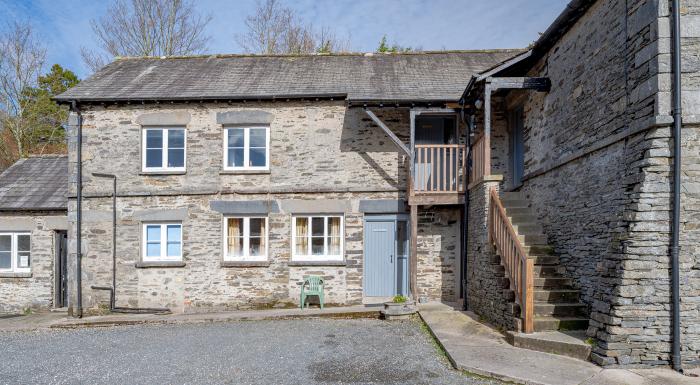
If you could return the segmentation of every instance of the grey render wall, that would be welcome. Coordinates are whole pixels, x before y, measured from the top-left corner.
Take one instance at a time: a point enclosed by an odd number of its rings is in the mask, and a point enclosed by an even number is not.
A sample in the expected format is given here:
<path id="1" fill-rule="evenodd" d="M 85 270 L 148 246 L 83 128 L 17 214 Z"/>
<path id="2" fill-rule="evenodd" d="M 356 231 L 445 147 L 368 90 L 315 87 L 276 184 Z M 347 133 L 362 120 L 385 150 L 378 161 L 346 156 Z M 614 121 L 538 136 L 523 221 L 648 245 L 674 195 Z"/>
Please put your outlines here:
<path id="1" fill-rule="evenodd" d="M 592 356 L 594 361 L 604 365 L 668 365 L 670 346 L 670 266 L 668 257 L 670 193 L 670 55 L 669 2 L 651 0 L 621 1 L 601 0 L 554 46 L 532 71 L 532 75 L 549 76 L 553 85 L 551 92 L 544 94 L 529 93 L 525 98 L 526 180 L 521 190 L 527 193 L 543 224 L 550 242 L 561 256 L 563 266 L 581 290 L 583 301 L 589 305 L 591 319 L 588 333 L 597 340 Z M 687 35 L 697 33 L 698 0 L 684 1 L 684 48 L 696 53 L 686 52 L 686 88 L 684 142 L 690 153 L 684 178 L 684 228 L 683 273 L 683 360 L 688 363 L 698 361 L 700 332 L 695 325 L 699 323 L 700 284 L 695 267 L 699 261 L 693 251 L 700 240 L 695 232 L 696 197 L 697 118 L 697 71 L 690 71 L 697 56 L 697 39 Z M 509 101 L 510 106 L 517 104 L 514 94 Z"/>
<path id="2" fill-rule="evenodd" d="M 359 201 L 378 199 L 405 199 L 406 168 L 403 156 L 389 138 L 359 109 L 346 109 L 344 101 L 225 104 L 189 104 L 106 107 L 89 108 L 84 114 L 83 139 L 84 173 L 83 244 L 83 306 L 90 311 L 97 306 L 107 304 L 107 293 L 89 290 L 90 285 L 107 285 L 111 279 L 111 204 L 109 183 L 90 177 L 93 172 L 115 173 L 118 177 L 117 304 L 127 306 L 167 306 L 178 312 L 187 312 L 280 306 L 290 306 L 298 301 L 298 282 L 304 274 L 317 274 L 326 277 L 327 302 L 334 304 L 360 303 L 362 299 L 363 221 Z M 418 242 L 420 246 L 418 276 L 420 294 L 435 299 L 454 299 L 459 248 L 459 226 L 454 214 L 444 210 L 421 211 Z M 211 208 L 211 201 L 270 201 L 280 210 L 269 214 L 269 266 L 222 266 L 222 214 Z M 229 111 L 262 111 L 271 113 L 271 165 L 269 174 L 237 175 L 222 172 L 222 126 L 216 123 L 216 113 Z M 142 175 L 140 171 L 140 125 L 136 122 L 140 115 L 156 112 L 184 112 L 191 116 L 187 129 L 187 173 L 183 175 Z M 291 262 L 291 216 L 295 212 L 293 206 L 317 207 L 318 213 L 336 213 L 345 215 L 345 265 L 296 265 Z M 184 266 L 172 268 L 147 268 L 135 267 L 140 258 L 140 222 L 144 211 L 183 211 Z M 406 143 L 409 135 L 408 111 L 389 108 L 377 110 L 377 115 Z M 69 200 L 71 267 L 75 268 L 75 199 Z M 75 163 L 75 132 L 72 128 L 69 150 L 73 180 Z M 340 206 L 324 207 L 324 202 L 341 202 Z"/>
<path id="3" fill-rule="evenodd" d="M 28 309 L 49 309 L 53 304 L 54 281 L 55 241 L 55 230 L 67 230 L 67 220 L 65 212 L 44 212 L 24 213 L 13 212 L 0 215 L 0 232 L 31 232 L 31 272 L 27 274 L 0 273 L 0 312 L 18 312 Z"/>

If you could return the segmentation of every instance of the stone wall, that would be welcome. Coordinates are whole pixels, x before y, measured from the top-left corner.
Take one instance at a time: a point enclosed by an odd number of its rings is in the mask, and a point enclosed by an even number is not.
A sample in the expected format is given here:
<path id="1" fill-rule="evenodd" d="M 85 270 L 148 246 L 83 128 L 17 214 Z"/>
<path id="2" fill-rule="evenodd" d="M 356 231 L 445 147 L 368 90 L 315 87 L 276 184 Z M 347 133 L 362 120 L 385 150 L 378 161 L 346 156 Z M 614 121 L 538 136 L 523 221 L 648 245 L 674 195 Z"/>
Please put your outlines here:
<path id="1" fill-rule="evenodd" d="M 67 222 L 65 213 L 43 212 L 31 213 L 33 214 L 17 213 L 5 213 L 0 216 L 0 232 L 31 232 L 30 264 L 31 268 L 31 273 L 0 273 L 0 313 L 7 312 L 19 312 L 29 309 L 38 309 L 45 310 L 52 307 L 54 300 L 54 288 L 55 234 L 56 230 L 67 230 Z"/>
<path id="2" fill-rule="evenodd" d="M 419 297 L 423 297 L 451 302 L 457 301 L 459 297 L 458 277 L 460 276 L 460 260 L 461 254 L 460 247 L 461 239 L 460 235 L 461 221 L 459 208 L 434 206 L 427 208 L 419 207 L 418 214 L 418 235 L 417 242 L 418 264 L 417 284 L 419 288 Z"/>
<path id="3" fill-rule="evenodd" d="M 600 0 L 540 61 L 529 75 L 550 77 L 553 86 L 549 94 L 529 93 L 525 99 L 525 181 L 521 190 L 527 193 L 568 275 L 573 278 L 591 312 L 589 335 L 597 339 L 592 358 L 598 364 L 634 366 L 667 365 L 670 358 L 670 266 L 668 252 L 670 225 L 671 162 L 670 43 L 669 2 L 647 0 L 627 1 Z M 682 274 L 683 360 L 687 363 L 698 363 L 700 331 L 695 326 L 700 320 L 700 286 L 694 270 L 698 260 L 694 250 L 699 240 L 695 232 L 695 172 L 698 93 L 697 71 L 693 71 L 698 53 L 697 28 L 698 0 L 683 1 L 685 65 L 684 84 L 684 146 L 690 159 L 684 162 L 684 220 Z M 517 104 L 512 95 L 509 106 Z"/>

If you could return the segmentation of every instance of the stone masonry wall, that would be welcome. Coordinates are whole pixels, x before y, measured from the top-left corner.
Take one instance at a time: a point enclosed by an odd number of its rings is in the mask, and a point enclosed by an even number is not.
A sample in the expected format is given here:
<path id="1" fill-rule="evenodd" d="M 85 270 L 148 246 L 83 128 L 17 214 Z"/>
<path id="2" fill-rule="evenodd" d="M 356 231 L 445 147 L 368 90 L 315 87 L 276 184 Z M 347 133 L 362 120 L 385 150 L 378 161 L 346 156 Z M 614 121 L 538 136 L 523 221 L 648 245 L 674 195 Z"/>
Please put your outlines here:
<path id="1" fill-rule="evenodd" d="M 460 210 L 453 207 L 444 207 L 434 206 L 430 208 L 419 208 L 418 215 L 418 238 L 417 242 L 418 264 L 417 284 L 419 288 L 419 296 L 451 302 L 457 301 L 459 296 L 458 278 L 460 274 L 459 268 L 460 250 Z"/>
<path id="2" fill-rule="evenodd" d="M 31 273 L 0 273 L 0 313 L 7 312 L 20 312 L 26 309 L 47 309 L 53 306 L 54 280 L 55 243 L 55 230 L 64 230 L 68 227 L 65 213 L 56 213 L 38 212 L 30 215 L 19 213 L 7 213 L 0 216 L 0 232 L 31 232 L 30 264 L 31 268 Z"/>

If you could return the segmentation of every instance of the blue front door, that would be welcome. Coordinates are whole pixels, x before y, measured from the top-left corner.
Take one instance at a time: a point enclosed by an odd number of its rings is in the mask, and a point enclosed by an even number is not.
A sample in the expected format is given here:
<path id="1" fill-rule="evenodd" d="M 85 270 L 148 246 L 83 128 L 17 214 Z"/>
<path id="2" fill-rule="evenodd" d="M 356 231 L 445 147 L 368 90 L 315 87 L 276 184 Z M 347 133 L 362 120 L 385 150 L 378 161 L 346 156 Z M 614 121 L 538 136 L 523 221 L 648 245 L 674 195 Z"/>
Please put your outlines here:
<path id="1" fill-rule="evenodd" d="M 365 296 L 384 297 L 394 296 L 396 293 L 396 242 L 395 238 L 396 232 L 395 221 L 391 220 L 385 221 L 373 221 L 365 221 L 365 242 L 364 287 Z"/>

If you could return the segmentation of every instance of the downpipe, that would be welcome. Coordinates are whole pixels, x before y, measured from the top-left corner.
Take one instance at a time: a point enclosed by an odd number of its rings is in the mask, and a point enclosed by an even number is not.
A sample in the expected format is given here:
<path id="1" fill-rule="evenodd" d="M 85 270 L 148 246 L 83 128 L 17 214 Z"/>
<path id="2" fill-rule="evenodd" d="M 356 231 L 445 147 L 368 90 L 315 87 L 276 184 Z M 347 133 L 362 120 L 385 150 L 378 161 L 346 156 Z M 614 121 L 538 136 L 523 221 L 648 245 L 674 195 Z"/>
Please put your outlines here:
<path id="1" fill-rule="evenodd" d="M 76 309 L 74 316 L 81 319 L 83 315 L 82 302 L 82 273 L 81 269 L 82 261 L 82 236 L 81 232 L 82 218 L 82 127 L 83 119 L 80 107 L 76 100 L 71 101 L 71 111 L 77 114 L 77 144 L 76 155 L 77 159 L 76 172 Z"/>
<path id="2" fill-rule="evenodd" d="M 471 168 L 471 136 L 474 129 L 474 115 L 470 113 L 468 120 L 465 119 L 465 113 L 463 105 L 460 114 L 461 122 L 467 127 L 466 148 L 467 146 L 467 175 L 465 175 L 467 187 L 465 190 L 465 199 L 463 211 L 463 235 L 462 259 L 463 263 L 461 264 L 462 270 L 462 281 L 461 281 L 463 297 L 462 309 L 467 311 L 469 307 L 468 284 L 468 250 L 469 243 L 468 239 L 469 231 L 469 191 L 468 187 L 469 179 L 469 175 Z"/>

